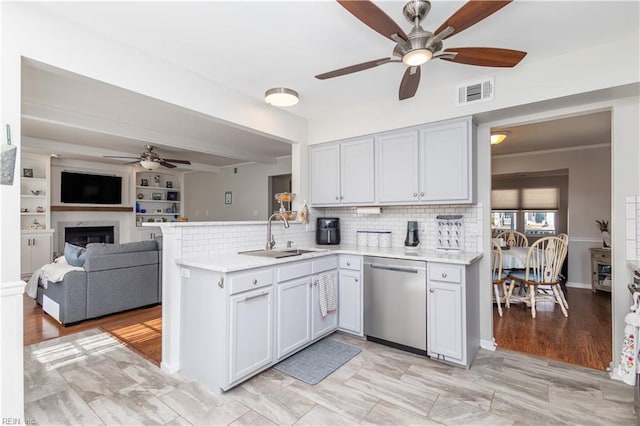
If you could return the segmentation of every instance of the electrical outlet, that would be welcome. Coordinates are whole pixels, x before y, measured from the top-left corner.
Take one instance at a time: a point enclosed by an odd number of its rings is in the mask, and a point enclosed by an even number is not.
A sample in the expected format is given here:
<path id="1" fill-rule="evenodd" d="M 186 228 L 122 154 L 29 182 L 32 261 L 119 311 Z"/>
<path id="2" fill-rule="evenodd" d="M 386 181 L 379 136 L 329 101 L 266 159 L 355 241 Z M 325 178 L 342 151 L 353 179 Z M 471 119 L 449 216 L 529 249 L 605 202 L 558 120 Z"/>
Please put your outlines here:
<path id="1" fill-rule="evenodd" d="M 422 233 L 426 233 L 426 223 L 421 223 L 420 226 L 420 232 Z"/>
<path id="2" fill-rule="evenodd" d="M 190 278 L 190 270 L 187 268 L 181 268 L 181 277 L 188 278 Z"/>

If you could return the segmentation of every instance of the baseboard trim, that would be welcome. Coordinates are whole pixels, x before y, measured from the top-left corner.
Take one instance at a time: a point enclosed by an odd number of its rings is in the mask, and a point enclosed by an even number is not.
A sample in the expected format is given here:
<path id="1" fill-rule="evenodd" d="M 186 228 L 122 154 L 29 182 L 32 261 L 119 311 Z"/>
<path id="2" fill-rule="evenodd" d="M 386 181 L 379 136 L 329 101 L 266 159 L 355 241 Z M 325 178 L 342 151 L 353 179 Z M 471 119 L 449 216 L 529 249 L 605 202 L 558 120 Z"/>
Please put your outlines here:
<path id="1" fill-rule="evenodd" d="M 487 340 L 480 340 L 480 346 L 483 350 L 484 349 L 492 351 L 495 351 L 497 347 L 497 344 L 495 343 L 495 339 L 491 338 L 493 339 L 491 341 Z"/>
<path id="2" fill-rule="evenodd" d="M 167 373 L 172 374 L 177 372 L 181 369 L 179 363 L 174 364 L 170 364 L 163 362 L 161 362 L 160 366 L 163 371 Z"/>
<path id="3" fill-rule="evenodd" d="M 566 283 L 566 287 L 573 288 L 587 289 L 591 289 L 592 288 L 591 284 L 586 283 L 568 282 Z"/>

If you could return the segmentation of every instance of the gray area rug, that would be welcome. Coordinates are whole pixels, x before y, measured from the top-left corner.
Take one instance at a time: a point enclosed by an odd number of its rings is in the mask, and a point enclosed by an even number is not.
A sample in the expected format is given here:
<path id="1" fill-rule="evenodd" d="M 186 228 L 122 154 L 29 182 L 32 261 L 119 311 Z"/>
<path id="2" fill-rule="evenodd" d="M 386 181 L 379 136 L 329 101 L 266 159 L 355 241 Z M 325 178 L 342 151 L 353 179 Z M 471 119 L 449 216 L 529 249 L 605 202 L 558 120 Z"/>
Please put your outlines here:
<path id="1" fill-rule="evenodd" d="M 275 365 L 273 368 L 309 384 L 317 384 L 352 358 L 362 351 L 361 349 L 339 342 L 335 340 L 326 338 L 310 346 Z"/>

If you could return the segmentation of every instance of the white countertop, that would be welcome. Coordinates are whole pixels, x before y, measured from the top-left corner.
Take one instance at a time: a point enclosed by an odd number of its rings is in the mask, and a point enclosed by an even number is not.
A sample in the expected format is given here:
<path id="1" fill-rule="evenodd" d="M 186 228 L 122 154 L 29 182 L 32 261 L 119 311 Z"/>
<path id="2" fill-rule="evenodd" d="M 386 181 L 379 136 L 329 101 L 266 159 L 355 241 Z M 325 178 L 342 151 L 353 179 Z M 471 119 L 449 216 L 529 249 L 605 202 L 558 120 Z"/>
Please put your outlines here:
<path id="1" fill-rule="evenodd" d="M 353 245 L 341 245 L 337 246 L 320 246 L 294 247 L 298 249 L 308 249 L 316 251 L 296 256 L 291 256 L 278 259 L 267 257 L 254 256 L 245 254 L 223 253 L 203 258 L 189 258 L 177 259 L 176 263 L 181 266 L 198 268 L 218 272 L 226 273 L 301 260 L 305 260 L 333 254 L 350 254 L 366 256 L 373 256 L 443 263 L 449 263 L 467 265 L 474 263 L 482 257 L 482 252 L 442 252 L 434 250 L 420 249 L 413 251 L 407 251 L 404 247 L 388 248 L 364 247 Z"/>

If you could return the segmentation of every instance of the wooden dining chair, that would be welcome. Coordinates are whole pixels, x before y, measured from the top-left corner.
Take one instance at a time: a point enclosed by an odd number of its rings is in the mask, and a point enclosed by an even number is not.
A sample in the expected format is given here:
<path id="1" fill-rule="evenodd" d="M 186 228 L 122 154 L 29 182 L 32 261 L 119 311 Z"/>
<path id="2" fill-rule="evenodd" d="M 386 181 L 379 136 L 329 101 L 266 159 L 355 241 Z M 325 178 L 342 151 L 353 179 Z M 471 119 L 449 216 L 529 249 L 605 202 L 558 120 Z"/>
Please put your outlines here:
<path id="1" fill-rule="evenodd" d="M 500 294 L 500 287 L 502 287 L 502 293 L 506 299 L 507 294 L 506 279 L 506 275 L 503 271 L 503 253 L 499 244 L 494 239 L 492 242 L 493 247 L 492 252 L 492 284 L 494 291 L 494 298 L 500 318 L 503 314 L 501 303 L 502 296 Z"/>
<path id="2" fill-rule="evenodd" d="M 512 247 L 528 247 L 529 245 L 528 239 L 526 235 L 520 232 L 516 231 L 505 231 L 498 234 L 495 238 L 502 238 L 507 246 Z"/>
<path id="3" fill-rule="evenodd" d="M 567 317 L 568 304 L 560 286 L 559 275 L 567 253 L 567 245 L 562 238 L 553 236 L 542 238 L 533 243 L 529 249 L 524 271 L 512 271 L 507 279 L 512 281 L 507 294 L 508 299 L 511 299 L 515 282 L 528 286 L 526 295 L 518 298 L 531 307 L 532 318 L 536 318 L 536 303 L 540 301 L 552 301 L 560 305 L 563 315 Z M 553 293 L 548 294 L 547 288 Z"/>

